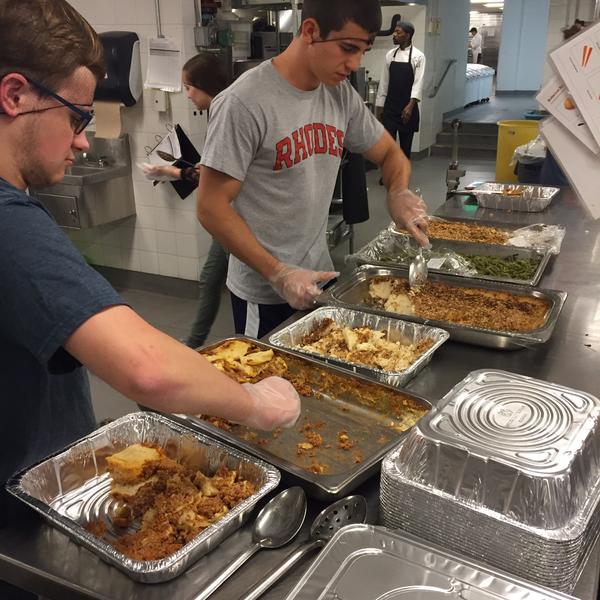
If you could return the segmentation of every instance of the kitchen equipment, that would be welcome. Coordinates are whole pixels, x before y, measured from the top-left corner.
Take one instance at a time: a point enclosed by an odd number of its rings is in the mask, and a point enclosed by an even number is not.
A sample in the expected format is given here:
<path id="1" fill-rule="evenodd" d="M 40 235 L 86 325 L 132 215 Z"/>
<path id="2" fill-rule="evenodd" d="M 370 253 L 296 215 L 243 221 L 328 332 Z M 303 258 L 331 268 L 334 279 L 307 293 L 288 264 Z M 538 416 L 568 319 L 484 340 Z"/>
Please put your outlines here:
<path id="1" fill-rule="evenodd" d="M 345 526 L 365 522 L 367 514 L 367 504 L 365 498 L 359 495 L 355 495 L 340 499 L 319 513 L 311 525 L 310 539 L 287 556 L 280 565 L 264 576 L 261 581 L 245 593 L 241 600 L 256 600 L 287 573 L 307 554 L 326 545 L 337 531 Z"/>
<path id="2" fill-rule="evenodd" d="M 196 167 L 196 165 L 181 158 L 177 159 L 171 154 L 161 150 L 155 150 L 156 154 L 162 159 L 168 162 L 173 162 L 177 161 L 189 165 L 187 166 Z"/>
<path id="3" fill-rule="evenodd" d="M 571 596 L 539 586 L 506 573 L 497 571 L 486 565 L 442 549 L 402 532 L 391 531 L 383 527 L 360 524 L 346 526 L 336 533 L 285 600 L 458 600 L 462 599 L 483 600 L 573 600 Z"/>
<path id="4" fill-rule="evenodd" d="M 449 332 L 452 340 L 505 350 L 512 350 L 528 347 L 549 341 L 567 297 L 566 292 L 512 285 L 491 281 L 474 280 L 436 273 L 428 278 L 433 282 L 440 282 L 456 288 L 464 287 L 511 293 L 520 296 L 542 298 L 548 302 L 549 307 L 544 324 L 538 329 L 527 332 L 514 332 L 463 325 L 447 321 L 427 319 L 412 315 L 386 311 L 367 303 L 370 280 L 380 277 L 394 277 L 407 278 L 406 268 L 386 268 L 369 265 L 362 265 L 350 273 L 341 281 L 332 285 L 318 297 L 318 304 L 339 306 L 346 308 L 362 310 L 383 316 L 397 318 L 442 328 Z"/>
<path id="5" fill-rule="evenodd" d="M 409 284 L 411 289 L 415 289 L 424 285 L 427 280 L 428 272 L 427 264 L 422 253 L 422 247 L 419 246 L 417 254 L 410 264 L 409 267 Z"/>
<path id="6" fill-rule="evenodd" d="M 398 528 L 539 584 L 567 592 L 572 590 L 600 533 L 600 400 L 584 392 L 517 374 L 496 370 L 479 370 L 471 373 L 442 398 L 436 407 L 383 462 L 381 474 L 380 503 L 382 521 L 388 528 Z"/>
<path id="7" fill-rule="evenodd" d="M 146 411 L 127 415 L 99 429 L 65 449 L 14 476 L 7 484 L 7 491 L 34 509 L 55 527 L 133 579 L 145 583 L 157 583 L 167 581 L 179 575 L 203 555 L 212 550 L 244 523 L 259 500 L 276 488 L 281 476 L 275 468 L 247 454 L 180 425 L 163 416 Z M 162 447 L 173 457 L 211 474 L 221 465 L 235 471 L 256 486 L 255 494 L 235 506 L 223 517 L 207 528 L 182 548 L 160 560 L 150 561 L 133 560 L 119 552 L 105 540 L 90 533 L 85 527 L 92 521 L 104 523 L 110 540 L 123 531 L 115 532 L 111 516 L 118 502 L 110 495 L 111 477 L 107 470 L 106 457 L 134 443 L 153 444 Z"/>
<path id="8" fill-rule="evenodd" d="M 304 521 L 307 507 L 305 494 L 302 488 L 296 486 L 285 490 L 270 500 L 263 508 L 258 515 L 252 531 L 252 545 L 229 564 L 230 565 L 213 579 L 193 600 L 204 600 L 214 593 L 220 586 L 260 549 L 267 548 L 277 548 L 283 546 L 292 540 L 298 533 Z"/>
<path id="9" fill-rule="evenodd" d="M 450 336 L 447 331 L 429 326 L 372 314 L 367 312 L 337 307 L 328 306 L 315 309 L 297 321 L 278 331 L 269 338 L 270 343 L 280 348 L 309 355 L 315 358 L 376 380 L 382 383 L 397 387 L 404 386 L 430 362 L 435 352 Z M 407 368 L 401 371 L 384 370 L 373 366 L 367 366 L 311 352 L 300 347 L 305 336 L 316 330 L 325 319 L 330 319 L 341 326 L 350 328 L 365 327 L 378 331 L 385 331 L 387 340 L 417 345 L 426 340 L 432 340 L 433 344 Z"/>
<path id="10" fill-rule="evenodd" d="M 199 350 L 202 354 L 210 352 L 231 340 L 241 340 L 252 344 L 260 351 L 272 350 L 277 361 L 284 359 L 286 366 L 285 376 L 296 383 L 301 394 L 302 413 L 296 426 L 270 433 L 257 431 L 240 425 L 213 423 L 198 416 L 173 415 L 178 421 L 246 450 L 285 470 L 289 479 L 301 485 L 309 495 L 320 500 L 330 501 L 347 495 L 361 483 L 378 472 L 381 458 L 395 446 L 414 422 L 430 409 L 431 403 L 415 394 L 377 383 L 359 375 L 352 375 L 344 370 L 309 357 L 286 351 L 269 344 L 239 336 L 212 343 Z"/>
<path id="11" fill-rule="evenodd" d="M 559 188 L 534 185 L 492 183 L 488 182 L 477 187 L 472 193 L 477 199 L 479 206 L 492 209 L 525 212 L 540 212 L 546 209 L 560 190 Z"/>

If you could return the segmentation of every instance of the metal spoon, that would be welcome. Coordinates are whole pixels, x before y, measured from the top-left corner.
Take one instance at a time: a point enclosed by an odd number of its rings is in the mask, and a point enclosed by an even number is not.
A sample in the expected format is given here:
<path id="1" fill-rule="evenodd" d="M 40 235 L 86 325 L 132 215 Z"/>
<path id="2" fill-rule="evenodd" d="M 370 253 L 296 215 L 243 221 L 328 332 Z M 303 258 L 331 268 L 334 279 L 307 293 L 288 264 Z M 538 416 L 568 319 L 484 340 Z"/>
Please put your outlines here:
<path id="1" fill-rule="evenodd" d="M 310 539 L 288 555 L 280 565 L 272 570 L 259 582 L 241 597 L 240 600 L 256 600 L 298 563 L 303 556 L 316 549 L 321 548 L 328 542 L 339 529 L 346 525 L 366 522 L 367 504 L 365 498 L 359 495 L 353 495 L 339 500 L 325 509 L 316 517 L 311 526 Z"/>
<path id="2" fill-rule="evenodd" d="M 265 505 L 256 518 L 252 532 L 252 538 L 253 544 L 236 558 L 220 573 L 208 583 L 201 593 L 195 596 L 194 600 L 204 600 L 217 590 L 221 585 L 261 548 L 277 548 L 286 544 L 294 538 L 299 531 L 305 519 L 307 506 L 306 495 L 301 487 L 295 486 L 284 491 L 273 498 Z"/>
<path id="3" fill-rule="evenodd" d="M 417 254 L 410 264 L 409 267 L 409 275 L 408 279 L 410 288 L 413 289 L 421 287 L 426 283 L 428 275 L 428 270 L 427 263 L 424 258 L 422 252 L 422 247 L 419 246 Z M 416 189 L 415 193 L 420 196 L 420 189 Z"/>
<path id="4" fill-rule="evenodd" d="M 178 161 L 193 167 L 197 166 L 195 164 L 185 160 L 181 158 L 175 158 L 172 154 L 165 152 L 161 150 L 156 150 L 156 154 L 163 160 L 169 162 L 173 162 Z"/>

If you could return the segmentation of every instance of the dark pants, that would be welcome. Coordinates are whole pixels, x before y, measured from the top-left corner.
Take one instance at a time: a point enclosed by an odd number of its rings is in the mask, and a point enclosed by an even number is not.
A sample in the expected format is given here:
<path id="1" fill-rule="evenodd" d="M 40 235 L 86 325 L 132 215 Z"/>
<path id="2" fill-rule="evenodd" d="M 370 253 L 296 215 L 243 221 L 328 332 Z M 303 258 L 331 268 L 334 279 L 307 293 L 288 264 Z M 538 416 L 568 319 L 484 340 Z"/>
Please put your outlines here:
<path id="1" fill-rule="evenodd" d="M 270 305 L 268 304 L 254 304 L 240 298 L 230 292 L 234 322 L 236 333 L 245 335 L 254 338 L 261 338 L 274 329 L 296 312 L 288 303 Z"/>
<path id="2" fill-rule="evenodd" d="M 390 134 L 395 141 L 397 135 L 398 137 L 400 146 L 406 156 L 410 159 L 411 153 L 411 149 L 414 135 L 414 131 L 409 132 L 405 131 L 399 131 L 399 126 L 402 126 L 397 120 L 384 115 L 383 120 L 383 124 L 385 128 Z"/>

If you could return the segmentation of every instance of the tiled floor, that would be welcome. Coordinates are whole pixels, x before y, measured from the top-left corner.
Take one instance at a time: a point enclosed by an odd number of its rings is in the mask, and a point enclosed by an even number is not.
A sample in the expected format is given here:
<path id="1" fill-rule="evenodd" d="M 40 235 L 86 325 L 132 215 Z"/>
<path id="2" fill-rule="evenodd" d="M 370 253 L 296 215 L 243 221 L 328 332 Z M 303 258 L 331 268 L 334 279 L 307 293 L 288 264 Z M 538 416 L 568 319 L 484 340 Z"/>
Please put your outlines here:
<path id="1" fill-rule="evenodd" d="M 197 302 L 193 299 L 129 288 L 116 287 L 124 298 L 140 315 L 153 325 L 178 339 L 186 338 L 194 318 Z M 431 157 L 413 163 L 412 188 L 419 188 L 431 212 L 445 200 L 445 174 L 448 164 L 448 159 L 440 157 Z M 368 174 L 370 220 L 354 226 L 355 249 L 359 248 L 372 239 L 378 232 L 389 224 L 390 220 L 386 207 L 385 188 L 378 185 L 379 172 L 373 171 Z M 114 418 L 138 409 L 137 406 L 94 376 L 91 376 L 92 396 L 97 419 Z M 208 341 L 224 337 L 234 332 L 228 294 L 224 289 L 218 315 Z M 490 161 L 471 161 L 461 164 L 468 172 L 463 182 L 492 179 L 494 174 L 494 163 Z M 345 257 L 348 252 L 348 245 L 346 241 L 333 250 L 332 255 L 336 268 L 342 272 L 345 268 Z"/>

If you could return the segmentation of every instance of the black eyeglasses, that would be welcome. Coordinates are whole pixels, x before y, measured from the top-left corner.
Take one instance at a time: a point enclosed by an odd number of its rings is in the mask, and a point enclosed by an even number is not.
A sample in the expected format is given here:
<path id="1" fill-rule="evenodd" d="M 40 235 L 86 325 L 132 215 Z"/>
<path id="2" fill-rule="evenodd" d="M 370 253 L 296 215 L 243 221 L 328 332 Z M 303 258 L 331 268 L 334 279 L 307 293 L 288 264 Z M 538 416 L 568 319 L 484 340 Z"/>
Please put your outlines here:
<path id="1" fill-rule="evenodd" d="M 53 109 L 67 107 L 72 111 L 71 124 L 74 134 L 79 135 L 90 123 L 94 116 L 93 111 L 87 111 L 83 110 L 38 82 L 26 76 L 26 80 L 38 90 L 60 102 L 62 106 L 55 106 L 23 112 L 18 115 L 29 114 L 48 111 Z"/>

